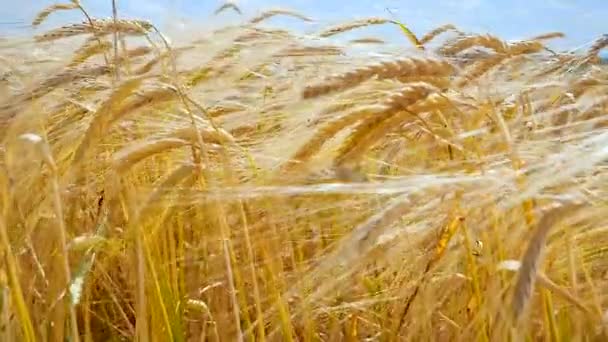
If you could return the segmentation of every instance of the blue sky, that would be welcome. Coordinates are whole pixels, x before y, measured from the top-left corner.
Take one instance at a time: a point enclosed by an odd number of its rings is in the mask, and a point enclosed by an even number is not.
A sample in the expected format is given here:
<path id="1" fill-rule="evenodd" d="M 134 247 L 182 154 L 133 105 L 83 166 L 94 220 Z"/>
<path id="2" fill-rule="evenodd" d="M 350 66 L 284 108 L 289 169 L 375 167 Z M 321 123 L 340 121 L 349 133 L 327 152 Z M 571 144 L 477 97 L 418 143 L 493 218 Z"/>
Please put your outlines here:
<path id="1" fill-rule="evenodd" d="M 414 1 L 410 0 L 368 0 L 354 1 L 332 0 L 241 0 L 236 2 L 243 10 L 246 17 L 250 17 L 262 10 L 271 7 L 291 8 L 302 12 L 318 20 L 315 24 L 303 26 L 294 20 L 284 22 L 296 29 L 313 32 L 318 28 L 352 18 L 371 16 L 391 16 L 405 23 L 415 32 L 421 34 L 432 28 L 445 23 L 452 23 L 468 31 L 494 33 L 506 39 L 520 39 L 551 31 L 561 31 L 567 33 L 567 38 L 552 45 L 559 48 L 572 48 L 588 43 L 603 33 L 608 33 L 608 0 L 433 0 Z M 117 0 L 121 14 L 130 17 L 140 17 L 150 19 L 171 32 L 175 28 L 175 23 L 211 25 L 214 20 L 231 21 L 244 20 L 233 14 L 225 14 L 218 18 L 213 18 L 212 11 L 224 2 L 220 0 Z M 6 0 L 0 8 L 0 35 L 11 30 L 28 31 L 22 25 L 7 23 L 18 21 L 28 23 L 39 9 L 61 0 Z M 97 17 L 109 16 L 111 12 L 111 0 L 80 0 Z M 78 13 L 54 15 L 50 24 L 56 24 L 60 20 L 80 20 Z M 365 31 L 368 35 L 375 34 L 391 35 L 399 33 L 393 27 Z"/>

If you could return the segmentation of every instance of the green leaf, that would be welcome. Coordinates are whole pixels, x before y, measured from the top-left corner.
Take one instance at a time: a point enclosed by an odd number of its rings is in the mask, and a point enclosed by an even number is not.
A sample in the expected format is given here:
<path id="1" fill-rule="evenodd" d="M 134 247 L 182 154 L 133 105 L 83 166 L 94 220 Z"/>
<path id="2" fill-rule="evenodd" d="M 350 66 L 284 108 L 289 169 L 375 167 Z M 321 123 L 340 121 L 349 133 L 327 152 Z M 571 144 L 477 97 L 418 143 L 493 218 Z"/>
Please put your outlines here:
<path id="1" fill-rule="evenodd" d="M 401 23 L 397 21 L 391 21 L 392 24 L 398 25 L 410 42 L 420 50 L 424 50 L 424 48 L 416 36 L 408 27 Z"/>

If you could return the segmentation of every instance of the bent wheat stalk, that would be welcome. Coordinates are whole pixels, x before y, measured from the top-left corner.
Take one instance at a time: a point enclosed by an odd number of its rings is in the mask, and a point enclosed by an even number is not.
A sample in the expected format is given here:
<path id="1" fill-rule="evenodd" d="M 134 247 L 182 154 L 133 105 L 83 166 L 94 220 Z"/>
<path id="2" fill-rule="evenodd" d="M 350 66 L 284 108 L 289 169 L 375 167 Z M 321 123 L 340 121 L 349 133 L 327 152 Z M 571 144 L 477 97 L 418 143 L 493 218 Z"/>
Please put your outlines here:
<path id="1" fill-rule="evenodd" d="M 112 163 L 113 167 L 118 173 L 122 173 L 135 164 L 153 155 L 161 153 L 165 151 L 174 149 L 191 144 L 189 141 L 176 138 L 161 138 L 163 139 L 151 140 L 145 140 L 128 146 L 120 150 L 114 154 Z"/>
<path id="2" fill-rule="evenodd" d="M 552 228 L 557 225 L 559 220 L 566 215 L 571 215 L 575 213 L 584 206 L 580 204 L 567 204 L 557 206 L 543 216 L 541 220 L 539 221 L 522 259 L 515 287 L 511 306 L 511 310 L 514 318 L 514 322 L 518 322 L 521 318 L 525 310 L 533 291 L 537 277 L 538 269 L 541 263 L 546 240 L 549 233 Z"/>

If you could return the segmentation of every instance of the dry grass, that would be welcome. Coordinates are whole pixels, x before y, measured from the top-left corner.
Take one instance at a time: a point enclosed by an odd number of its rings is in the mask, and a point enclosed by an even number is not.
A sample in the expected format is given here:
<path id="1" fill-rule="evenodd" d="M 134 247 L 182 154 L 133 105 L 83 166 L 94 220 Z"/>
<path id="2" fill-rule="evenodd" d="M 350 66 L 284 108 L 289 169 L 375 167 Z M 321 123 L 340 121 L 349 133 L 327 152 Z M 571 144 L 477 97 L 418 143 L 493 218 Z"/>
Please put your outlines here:
<path id="1" fill-rule="evenodd" d="M 192 42 L 171 46 L 148 21 L 131 19 L 92 19 L 78 1 L 46 7 L 33 21 L 36 26 L 55 11 L 80 9 L 86 21 L 43 32 L 28 40 L 0 45 L 0 265 L 0 341 L 71 340 L 211 341 L 460 340 L 608 340 L 608 217 L 608 71 L 596 58 L 608 41 L 602 36 L 581 55 L 547 50 L 543 42 L 564 36 L 556 31 L 518 42 L 508 42 L 492 35 L 460 32 L 454 25 L 444 25 L 418 38 L 403 24 L 373 17 L 350 22 L 322 31 L 323 40 L 282 29 L 263 29 L 254 25 L 279 14 L 310 21 L 302 14 L 280 9 L 263 12 L 245 24 L 193 35 Z M 418 50 L 396 51 L 380 37 L 361 38 L 342 45 L 332 39 L 334 34 L 382 23 L 398 24 Z M 443 42 L 434 38 L 450 30 L 458 35 Z M 369 50 L 385 53 L 385 58 L 370 62 Z M 215 12 L 241 10 L 229 1 Z"/>

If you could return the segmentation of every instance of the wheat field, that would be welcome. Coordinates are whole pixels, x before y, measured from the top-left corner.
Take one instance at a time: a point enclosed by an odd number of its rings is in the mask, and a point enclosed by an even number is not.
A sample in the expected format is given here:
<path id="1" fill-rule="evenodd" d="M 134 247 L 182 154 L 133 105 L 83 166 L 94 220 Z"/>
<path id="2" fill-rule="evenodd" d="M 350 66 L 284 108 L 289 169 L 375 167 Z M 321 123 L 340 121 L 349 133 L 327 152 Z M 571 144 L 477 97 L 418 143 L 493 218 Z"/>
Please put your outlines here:
<path id="1" fill-rule="evenodd" d="M 574 53 L 549 50 L 547 42 L 565 37 L 557 31 L 519 41 L 506 41 L 490 33 L 466 32 L 449 23 L 424 34 L 390 18 L 354 18 L 312 34 L 264 24 L 274 16 L 286 16 L 295 21 L 313 21 L 306 14 L 279 7 L 251 15 L 229 2 L 214 13 L 240 12 L 245 21 L 196 33 L 189 42 L 173 42 L 146 19 L 124 18 L 115 9 L 113 18 L 99 19 L 77 0 L 46 7 L 31 22 L 35 28 L 68 11 L 82 14 L 82 22 L 38 31 L 33 37 L 0 39 L 0 341 L 604 341 L 608 338 L 608 69 L 597 56 L 608 44 L 608 34 Z M 372 24 L 392 27 L 403 36 L 400 47 L 386 43 L 384 38 L 363 34 Z M 349 31 L 361 31 L 362 37 L 347 41 L 337 39 Z"/>

